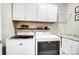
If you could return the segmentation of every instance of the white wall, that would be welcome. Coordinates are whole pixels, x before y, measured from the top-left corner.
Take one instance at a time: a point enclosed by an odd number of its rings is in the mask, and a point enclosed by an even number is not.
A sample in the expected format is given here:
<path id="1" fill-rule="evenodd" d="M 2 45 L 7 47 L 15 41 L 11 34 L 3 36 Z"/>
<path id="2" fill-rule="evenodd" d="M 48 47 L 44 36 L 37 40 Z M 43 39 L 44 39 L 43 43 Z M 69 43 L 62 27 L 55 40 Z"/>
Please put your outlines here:
<path id="1" fill-rule="evenodd" d="M 79 35 L 79 21 L 75 21 L 75 7 L 78 6 L 79 6 L 79 3 L 71 3 L 67 4 L 59 4 L 58 7 L 58 13 L 62 13 L 66 14 L 64 13 L 69 14 L 64 16 L 67 16 L 71 18 L 69 18 L 67 23 L 58 23 L 58 28 L 57 26 L 58 30 L 58 33 L 63 34 L 74 34 Z M 68 20 L 62 16 L 63 18 L 59 20 Z"/>
<path id="2" fill-rule="evenodd" d="M 67 4 L 68 3 L 57 3 L 58 9 L 58 21 L 65 20 L 65 15 L 63 14 L 66 14 Z M 66 33 L 66 24 L 64 23 L 59 22 L 55 25 L 56 27 L 57 32 L 55 33 L 62 34 Z M 62 18 L 60 18 L 61 15 Z M 62 17 L 62 15 L 63 15 L 63 16 Z M 53 27 L 52 26 L 52 28 L 53 28 Z"/>
<path id="3" fill-rule="evenodd" d="M 72 15 L 72 16 L 67 25 L 67 33 L 72 34 L 74 34 L 79 35 L 79 21 L 75 21 L 75 7 L 78 6 L 79 6 L 79 4 L 71 3 L 72 4 L 68 4 L 67 7 L 67 13 L 73 14 Z"/>
<path id="4" fill-rule="evenodd" d="M 9 3 L 2 3 L 1 6 L 2 4 L 1 8 L 2 12 L 1 10 L 2 14 L 1 12 L 2 16 L 2 35 L 3 45 L 5 45 L 5 40 L 13 36 L 14 34 L 14 29 L 12 21 L 12 17 L 11 4 Z"/>

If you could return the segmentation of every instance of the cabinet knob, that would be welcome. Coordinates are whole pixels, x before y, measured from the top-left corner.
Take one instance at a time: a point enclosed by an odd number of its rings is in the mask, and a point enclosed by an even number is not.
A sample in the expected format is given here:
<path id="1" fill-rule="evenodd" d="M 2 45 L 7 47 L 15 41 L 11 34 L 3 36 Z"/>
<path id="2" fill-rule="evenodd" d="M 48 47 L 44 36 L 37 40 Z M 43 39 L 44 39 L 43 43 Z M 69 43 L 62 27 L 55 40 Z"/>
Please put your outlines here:
<path id="1" fill-rule="evenodd" d="M 21 42 L 19 45 L 23 45 Z"/>
<path id="2" fill-rule="evenodd" d="M 62 54 L 65 54 L 65 52 L 62 52 Z"/>

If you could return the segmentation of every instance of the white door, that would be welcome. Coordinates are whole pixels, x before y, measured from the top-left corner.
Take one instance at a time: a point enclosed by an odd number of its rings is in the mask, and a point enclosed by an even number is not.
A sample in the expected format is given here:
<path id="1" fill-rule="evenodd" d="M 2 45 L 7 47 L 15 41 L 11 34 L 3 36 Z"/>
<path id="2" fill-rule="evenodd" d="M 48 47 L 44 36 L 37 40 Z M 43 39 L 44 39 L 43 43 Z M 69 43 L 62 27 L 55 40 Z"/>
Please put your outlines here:
<path id="1" fill-rule="evenodd" d="M 62 38 L 62 51 L 61 51 L 63 55 L 71 55 L 71 54 L 72 42 L 73 44 L 72 40 L 66 38 Z"/>
<path id="2" fill-rule="evenodd" d="M 57 22 L 57 6 L 55 5 L 48 5 L 48 21 L 55 22 Z"/>
<path id="3" fill-rule="evenodd" d="M 13 3 L 13 19 L 16 20 L 24 20 L 25 18 L 25 3 Z"/>
<path id="4" fill-rule="evenodd" d="M 47 13 L 47 4 L 41 4 L 43 3 L 39 4 L 38 5 L 38 11 L 37 15 L 38 21 L 47 21 L 48 14 Z"/>
<path id="5" fill-rule="evenodd" d="M 28 39 L 24 40 L 8 40 L 6 44 L 6 54 L 9 55 L 34 55 L 35 53 L 35 41 L 34 43 L 33 39 Z"/>
<path id="6" fill-rule="evenodd" d="M 37 10 L 37 4 L 35 3 L 26 3 L 26 20 L 31 21 L 29 20 L 34 21 L 38 20 L 36 19 L 37 13 L 36 14 Z"/>

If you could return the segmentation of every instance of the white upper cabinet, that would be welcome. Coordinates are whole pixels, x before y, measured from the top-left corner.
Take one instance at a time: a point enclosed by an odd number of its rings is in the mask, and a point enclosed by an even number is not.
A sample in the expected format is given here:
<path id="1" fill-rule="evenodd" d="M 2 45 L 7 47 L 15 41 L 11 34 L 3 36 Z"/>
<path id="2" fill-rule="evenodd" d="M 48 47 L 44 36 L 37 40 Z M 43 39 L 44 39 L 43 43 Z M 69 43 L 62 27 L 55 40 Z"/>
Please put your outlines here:
<path id="1" fill-rule="evenodd" d="M 48 3 L 48 21 L 55 22 L 57 22 L 57 6 L 55 5 L 49 5 Z"/>
<path id="2" fill-rule="evenodd" d="M 46 4 L 38 4 L 38 11 L 37 15 L 38 21 L 44 21 L 57 22 L 57 6 L 56 5 Z"/>
<path id="3" fill-rule="evenodd" d="M 41 21 L 52 22 L 56 22 L 57 20 L 57 6 L 56 5 L 48 4 L 38 3 L 40 4 L 34 3 L 14 3 L 13 6 L 13 19 L 18 20 L 25 20 L 23 19 L 30 21 Z"/>
<path id="4" fill-rule="evenodd" d="M 26 3 L 26 20 L 27 20 L 31 21 L 29 20 L 35 21 L 36 20 L 37 12 L 37 4 L 35 3 Z"/>
<path id="5" fill-rule="evenodd" d="M 26 19 L 25 18 L 25 3 L 14 3 L 13 6 L 13 19 L 18 20 Z"/>
<path id="6" fill-rule="evenodd" d="M 38 8 L 37 17 L 38 21 L 47 21 L 48 16 L 47 9 L 47 4 L 38 4 Z"/>

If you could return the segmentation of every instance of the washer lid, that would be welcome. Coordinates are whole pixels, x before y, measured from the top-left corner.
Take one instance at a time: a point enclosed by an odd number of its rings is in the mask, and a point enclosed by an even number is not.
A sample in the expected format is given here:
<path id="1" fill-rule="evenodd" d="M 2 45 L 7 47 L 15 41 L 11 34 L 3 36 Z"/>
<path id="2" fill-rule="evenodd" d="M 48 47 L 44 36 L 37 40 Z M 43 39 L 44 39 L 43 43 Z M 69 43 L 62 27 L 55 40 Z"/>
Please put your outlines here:
<path id="1" fill-rule="evenodd" d="M 60 38 L 58 36 L 54 35 L 37 35 L 36 37 L 37 39 L 42 38 Z"/>
<path id="2" fill-rule="evenodd" d="M 60 38 L 58 36 L 53 34 L 50 32 L 37 32 L 36 35 L 36 39 L 40 39 L 41 37 L 41 39 L 46 38 L 46 39 L 53 38 Z"/>
<path id="3" fill-rule="evenodd" d="M 31 35 L 30 36 L 24 35 L 17 35 L 10 38 L 13 39 L 29 39 L 34 37 Z"/>
<path id="4" fill-rule="evenodd" d="M 34 35 L 34 32 L 19 32 L 15 35 L 25 35 L 29 36 L 30 35 Z"/>
<path id="5" fill-rule="evenodd" d="M 36 32 L 36 35 L 49 35 L 53 33 L 50 32 Z"/>

